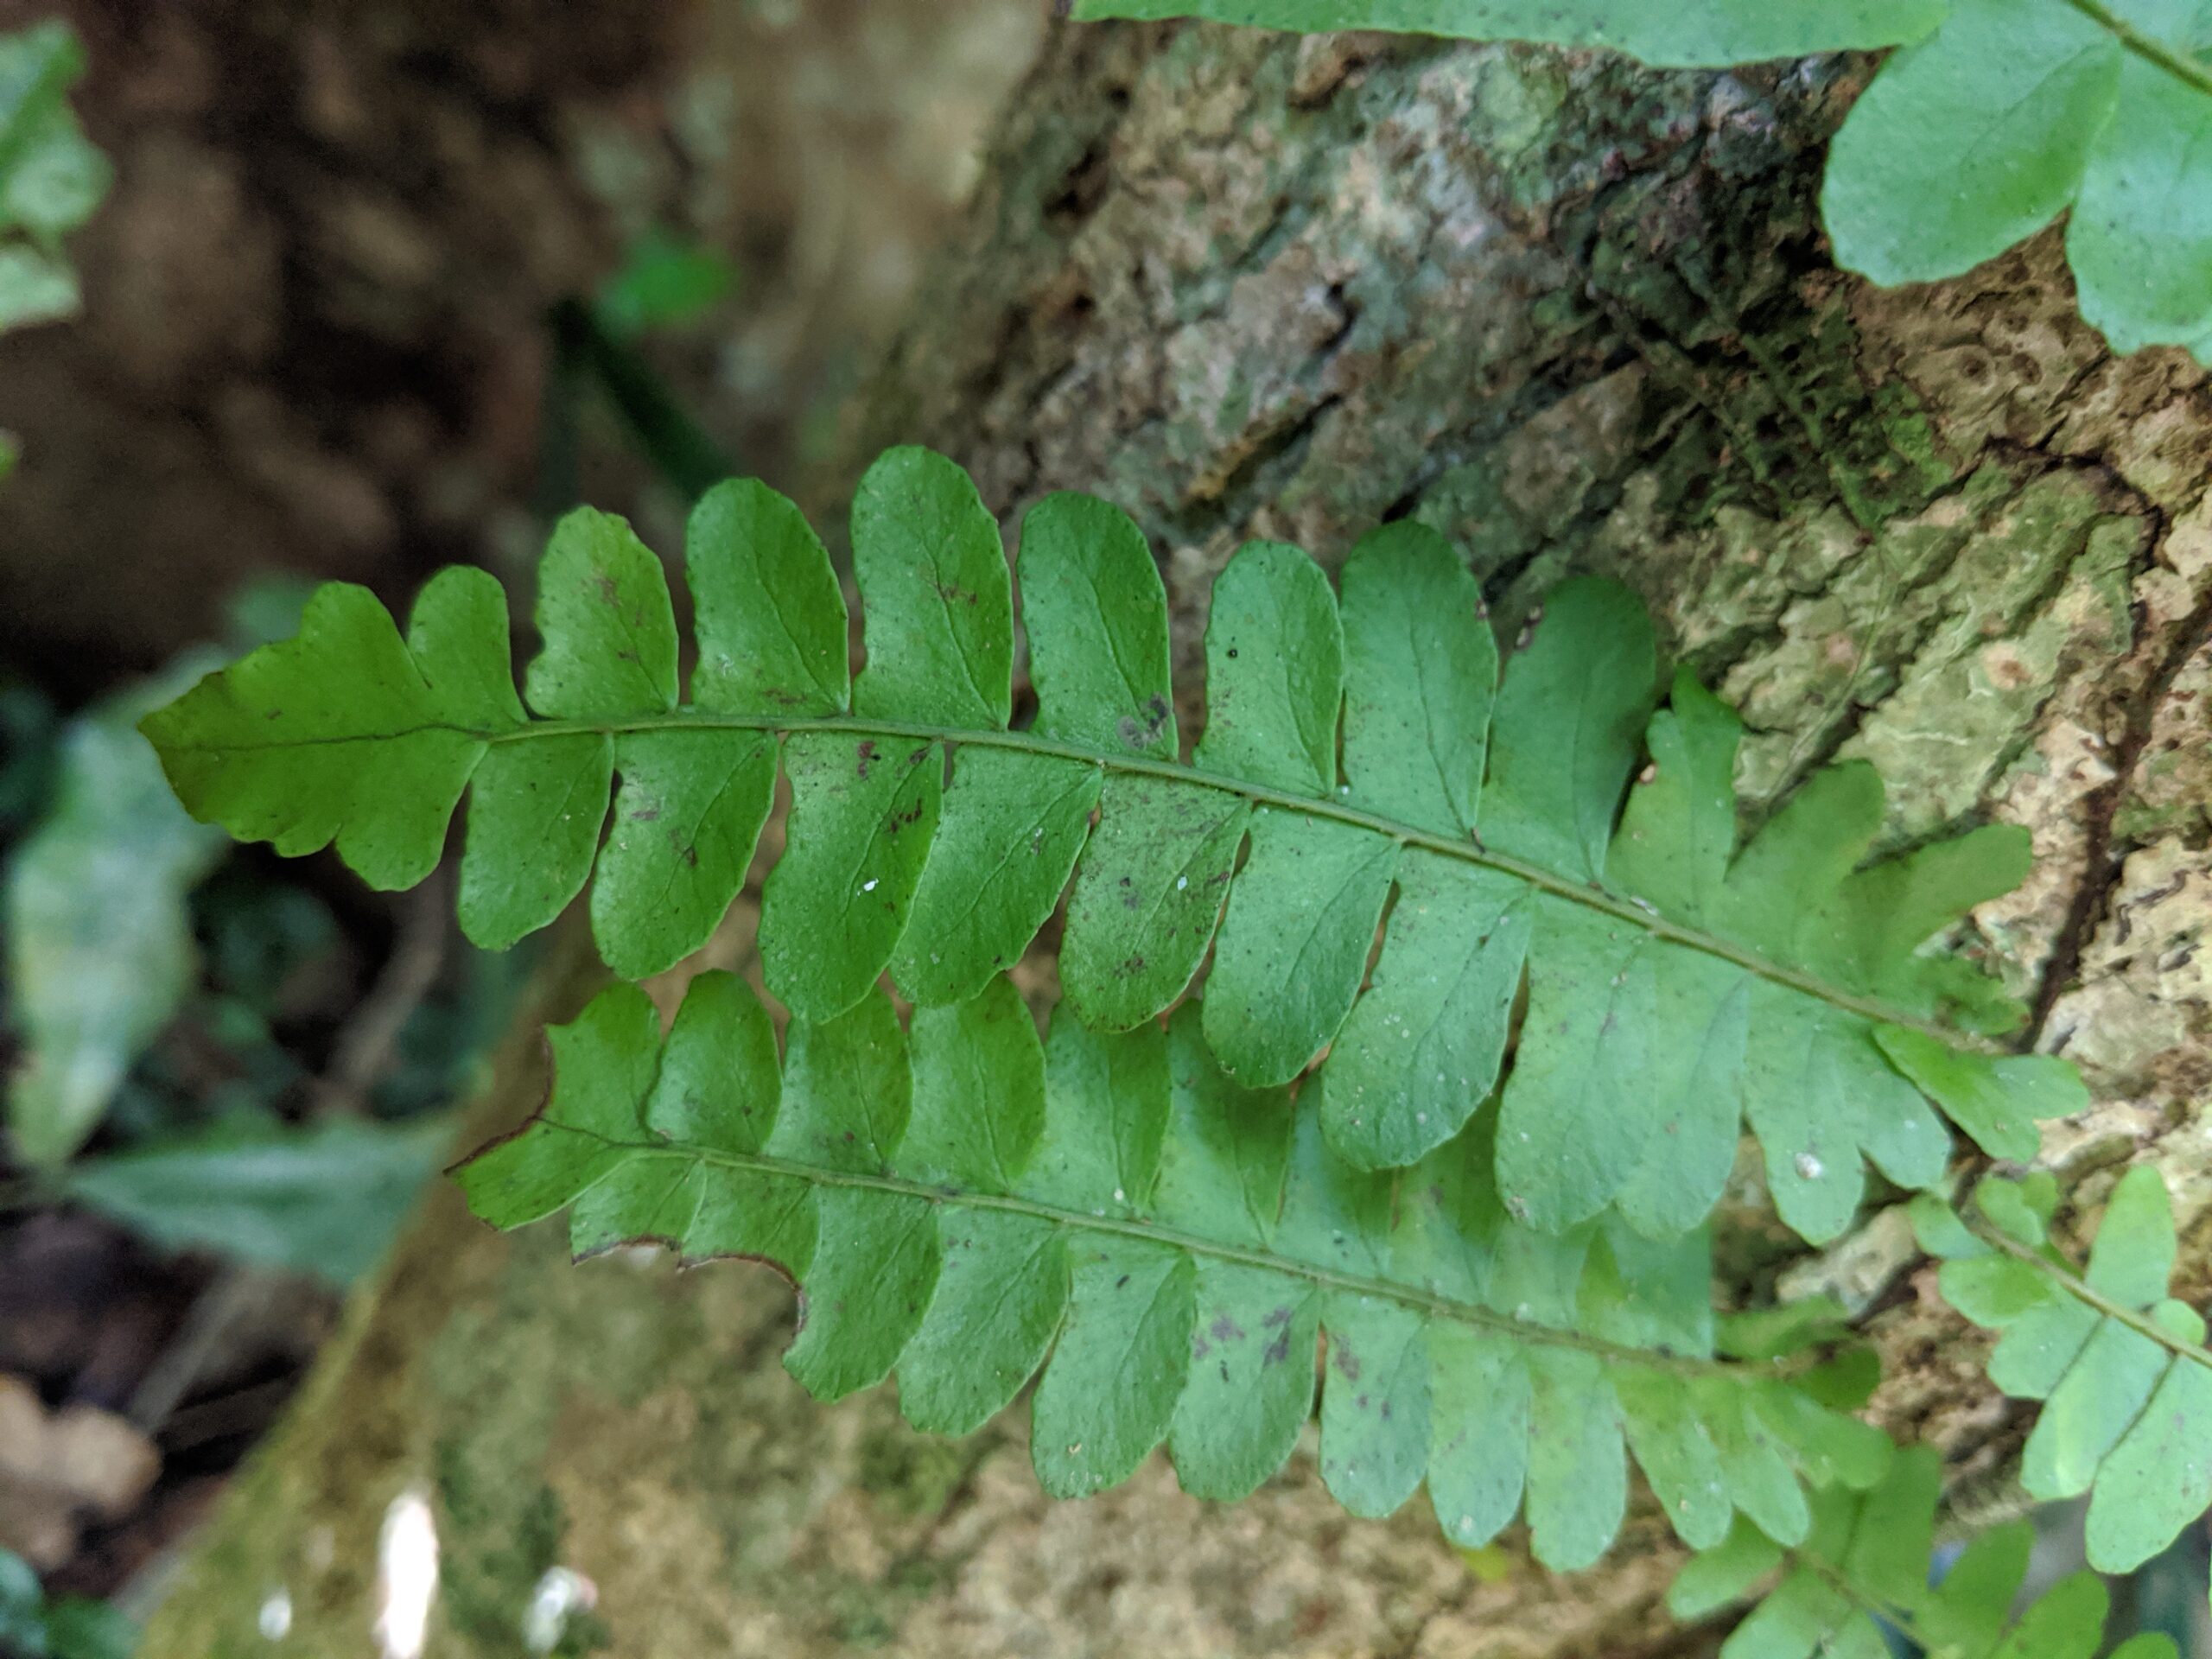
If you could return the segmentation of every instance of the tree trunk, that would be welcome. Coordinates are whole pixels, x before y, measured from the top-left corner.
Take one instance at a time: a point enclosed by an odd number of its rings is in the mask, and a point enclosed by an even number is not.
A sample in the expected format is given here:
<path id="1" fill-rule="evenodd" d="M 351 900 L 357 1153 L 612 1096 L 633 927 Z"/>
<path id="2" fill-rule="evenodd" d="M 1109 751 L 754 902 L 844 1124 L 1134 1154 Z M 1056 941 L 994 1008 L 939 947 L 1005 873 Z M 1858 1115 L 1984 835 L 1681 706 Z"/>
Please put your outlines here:
<path id="1" fill-rule="evenodd" d="M 1954 284 L 1884 294 L 1827 265 L 1812 206 L 1823 144 L 1868 67 L 1847 57 L 1726 74 L 1652 73 L 1603 57 L 1361 37 L 1318 40 L 1161 27 L 1061 30 L 1009 112 L 974 213 L 944 257 L 821 499 L 884 441 L 925 439 L 972 467 L 1007 523 L 1044 491 L 1083 486 L 1118 499 L 1154 536 L 1176 608 L 1179 669 L 1192 689 L 1206 581 L 1247 534 L 1292 538 L 1332 562 L 1377 518 L 1411 512 L 1462 545 L 1508 627 L 1564 572 L 1609 571 L 1647 597 L 1671 646 L 1745 712 L 1742 782 L 1755 817 L 1816 764 L 1864 755 L 1889 779 L 1891 845 L 1989 817 L 2027 824 L 2039 856 L 2029 886 L 1977 913 L 1968 938 L 2037 1009 L 2037 1042 L 2082 1065 L 2098 1104 L 2045 1136 L 2078 1227 L 2129 1160 L 2159 1160 L 2183 1214 L 2188 1294 L 2205 1288 L 2206 1130 L 2193 1104 L 2212 1080 L 2212 950 L 2197 953 L 2211 896 L 2212 503 L 2212 388 L 2177 355 L 2113 359 L 2077 318 L 2053 236 Z M 1513 1551 L 1470 1567 L 1416 1503 L 1389 1523 L 1350 1520 L 1322 1492 L 1310 1454 L 1243 1506 L 1187 1499 L 1157 1458 L 1124 1489 L 1084 1503 L 1048 1503 L 1029 1474 L 1020 1413 L 963 1443 L 928 1441 L 903 1428 L 889 1389 L 820 1408 L 779 1370 L 791 1297 L 769 1274 L 564 1261 L 556 1228 L 495 1238 L 440 1190 L 155 1624 L 151 1656 L 251 1651 L 257 1609 L 281 1586 L 296 1611 L 291 1652 L 359 1652 L 378 1517 L 410 1485 L 432 1497 L 445 1549 L 437 1654 L 510 1654 L 539 1573 L 560 1563 L 596 1583 L 597 1609 L 568 1638 L 624 1654 L 1394 1655 L 1638 1653 L 1680 1642 L 1655 1604 L 1674 1558 L 1648 1510 L 1594 1573 L 1555 1580 Z M 1876 1415 L 1951 1455 L 1956 1497 L 1999 1485 L 2022 1424 L 1980 1376 L 1985 1344 L 1942 1309 L 1893 1209 L 1815 1258 L 1759 1218 L 1752 1158 L 1722 1294 L 1827 1284 L 1863 1310 L 1887 1365 Z M 487 1116 L 512 1120 L 536 1096 L 537 1043 L 525 1027 L 512 1043 Z"/>

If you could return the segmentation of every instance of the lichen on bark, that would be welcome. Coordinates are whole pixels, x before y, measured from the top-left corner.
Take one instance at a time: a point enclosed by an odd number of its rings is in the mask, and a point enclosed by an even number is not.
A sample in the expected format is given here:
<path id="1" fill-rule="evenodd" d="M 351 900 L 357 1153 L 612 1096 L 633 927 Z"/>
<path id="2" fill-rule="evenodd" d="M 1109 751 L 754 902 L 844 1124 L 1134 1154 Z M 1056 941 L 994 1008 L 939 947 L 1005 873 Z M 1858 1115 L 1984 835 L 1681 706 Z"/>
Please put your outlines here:
<path id="1" fill-rule="evenodd" d="M 2204 791 L 2212 594 L 2212 389 L 2176 353 L 2114 360 L 2075 315 L 2055 236 L 1941 288 L 1881 294 L 1827 265 L 1811 206 L 1822 146 L 1868 67 L 1842 58 L 1726 73 L 1656 73 L 1593 55 L 1349 36 L 1316 40 L 1160 27 L 1059 30 L 1007 113 L 977 201 L 811 497 L 831 505 L 880 444 L 920 438 L 971 467 L 1006 524 L 1050 489 L 1090 488 L 1137 515 L 1170 581 L 1181 683 L 1194 688 L 1206 582 L 1245 536 L 1282 536 L 1333 562 L 1378 518 L 1415 515 L 1460 543 L 1507 626 L 1569 570 L 1610 571 L 1651 603 L 1669 645 L 1745 708 L 1751 816 L 1827 759 L 1865 754 L 1891 777 L 1890 846 L 1986 817 L 2026 824 L 2039 857 L 2026 887 L 1977 912 L 1963 938 L 2038 1008 L 2037 1043 L 2082 1062 L 2098 1103 L 2046 1140 L 2077 1237 L 2122 1163 L 2158 1160 L 2183 1215 L 2185 1287 L 2203 1289 L 2212 1014 L 2198 948 L 2212 892 Z M 503 1241 L 472 1230 L 439 1193 L 283 1439 L 232 1503 L 147 1649 L 158 1656 L 243 1649 L 253 1601 L 280 1579 L 316 1609 L 302 1652 L 354 1651 L 366 1618 L 355 1577 L 303 1592 L 320 1526 L 354 1560 L 393 1489 L 421 1479 L 471 1535 L 452 1560 L 482 1606 L 512 1599 L 537 1560 L 483 1541 L 541 1535 L 601 1590 L 596 1617 L 613 1653 L 1624 1655 L 1676 1643 L 1656 1605 L 1673 1554 L 1647 1510 L 1599 1573 L 1556 1581 L 1512 1551 L 1482 1574 L 1443 1545 L 1417 1503 L 1388 1523 L 1351 1522 L 1323 1495 L 1308 1452 L 1250 1503 L 1221 1510 L 1181 1497 L 1158 1459 L 1122 1491 L 1079 1504 L 1049 1505 L 1028 1474 L 1019 1414 L 957 1446 L 929 1449 L 899 1425 L 888 1390 L 818 1408 L 775 1365 L 790 1299 L 767 1275 L 723 1269 L 683 1278 L 616 1259 L 569 1269 L 549 1231 Z M 1943 1447 L 1960 1478 L 1999 1479 L 2023 1421 L 1980 1377 L 1981 1344 L 1939 1304 L 1897 1213 L 1878 1207 L 1853 1236 L 1814 1259 L 1758 1239 L 1726 1295 L 1824 1282 L 1861 1307 L 1890 1366 L 1876 1415 Z M 509 1652 L 473 1620 L 444 1652 Z M 518 1113 L 530 1087 L 510 1066 L 500 1109 Z"/>

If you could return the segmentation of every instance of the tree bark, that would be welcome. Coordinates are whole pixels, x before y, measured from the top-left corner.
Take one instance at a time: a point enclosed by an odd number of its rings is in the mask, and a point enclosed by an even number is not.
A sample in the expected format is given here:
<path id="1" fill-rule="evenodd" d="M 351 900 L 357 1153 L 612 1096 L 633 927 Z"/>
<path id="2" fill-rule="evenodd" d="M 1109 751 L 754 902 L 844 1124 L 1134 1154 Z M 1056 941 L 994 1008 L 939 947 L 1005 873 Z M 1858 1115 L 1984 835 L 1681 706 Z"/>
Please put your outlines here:
<path id="1" fill-rule="evenodd" d="M 2045 1136 L 2077 1239 L 2121 1165 L 2158 1160 L 2183 1217 L 2183 1294 L 2206 1290 L 2207 1130 L 2197 1106 L 2212 1076 L 2212 388 L 2178 355 L 2113 359 L 2078 319 L 2053 235 L 1944 286 L 1885 294 L 1828 265 L 1812 206 L 1823 145 L 1870 67 L 1846 57 L 1723 74 L 1652 73 L 1600 56 L 1363 37 L 1318 40 L 1156 26 L 1061 30 L 1010 109 L 977 203 L 815 497 L 830 501 L 880 442 L 920 438 L 971 467 L 1006 523 L 1048 489 L 1087 487 L 1128 506 L 1153 536 L 1173 598 L 1181 683 L 1192 691 L 1206 582 L 1246 535 L 1284 537 L 1332 563 L 1378 518 L 1411 512 L 1463 546 L 1510 635 L 1549 583 L 1572 569 L 1611 572 L 1645 595 L 1671 648 L 1743 708 L 1749 728 L 1740 779 L 1754 820 L 1817 764 L 1865 755 L 1889 781 L 1891 847 L 1987 817 L 2027 824 L 2039 858 L 2025 888 L 1978 912 L 1964 938 L 2037 1009 L 2034 1042 L 2082 1064 L 2097 1103 Z M 778 1368 L 791 1299 L 772 1275 L 725 1268 L 683 1277 L 626 1259 L 569 1267 L 556 1229 L 495 1238 L 439 1191 L 154 1624 L 150 1656 L 248 1651 L 263 1599 L 289 1592 L 297 1653 L 359 1651 L 378 1516 L 409 1486 L 431 1496 L 446 1548 L 437 1653 L 511 1654 L 532 1583 L 556 1563 L 588 1575 L 600 1599 L 569 1639 L 625 1654 L 1531 1655 L 1651 1652 L 1684 1641 L 1655 1605 L 1675 1558 L 1647 1510 L 1594 1573 L 1554 1580 L 1510 1548 L 1473 1567 L 1444 1545 L 1419 1503 L 1387 1523 L 1351 1521 L 1323 1493 L 1308 1453 L 1249 1503 L 1220 1509 L 1183 1497 L 1157 1458 L 1122 1490 L 1081 1504 L 1049 1504 L 1028 1472 L 1020 1413 L 960 1444 L 913 1436 L 885 1389 L 830 1408 L 811 1404 Z M 1948 1452 L 1962 1511 L 1999 1491 L 2023 1423 L 1980 1375 L 1986 1344 L 1942 1308 L 1894 1208 L 1813 1257 L 1760 1217 L 1755 1154 L 1739 1179 L 1723 1296 L 1825 1284 L 1860 1308 L 1886 1364 L 1876 1417 Z M 525 1026 L 504 1059 L 486 1120 L 512 1120 L 537 1096 L 537 1042 Z"/>

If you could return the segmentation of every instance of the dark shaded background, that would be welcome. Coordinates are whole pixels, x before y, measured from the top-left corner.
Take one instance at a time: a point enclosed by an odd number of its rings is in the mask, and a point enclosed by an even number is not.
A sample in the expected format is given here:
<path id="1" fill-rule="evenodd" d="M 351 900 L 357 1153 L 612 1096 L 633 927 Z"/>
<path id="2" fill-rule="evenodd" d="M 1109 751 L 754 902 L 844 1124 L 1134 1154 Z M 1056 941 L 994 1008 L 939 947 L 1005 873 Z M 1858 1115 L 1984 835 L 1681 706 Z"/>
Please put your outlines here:
<path id="1" fill-rule="evenodd" d="M 789 487 L 973 174 L 982 123 L 1037 41 L 1044 10 L 1016 0 L 641 3 L 628 0 L 0 1 L 0 32 L 63 16 L 90 54 L 73 106 L 117 172 L 106 204 L 68 245 L 86 292 L 79 319 L 0 336 L 0 421 L 23 454 L 0 492 L 0 859 L 53 808 L 60 735 L 73 715 L 201 642 L 239 639 L 238 601 L 279 619 L 311 580 L 364 582 L 399 609 L 431 570 L 454 561 L 525 574 L 553 515 L 579 499 L 630 514 L 664 553 L 679 546 L 684 492 L 568 331 L 653 237 L 724 266 L 728 292 L 625 345 L 629 365 L 707 452 Z M 44 1192 L 0 1161 L 0 1543 L 32 1559 L 49 1592 L 148 1600 L 178 1539 L 280 1408 L 336 1316 L 336 1291 L 314 1278 L 162 1247 Z M 289 864 L 254 848 L 230 852 L 191 901 L 203 977 L 132 1076 L 86 1155 L 95 1159 L 198 1128 L 240 1107 L 304 1130 L 337 1119 L 380 1123 L 442 1107 L 464 1088 L 527 963 L 480 957 L 453 937 L 445 895 L 374 896 L 323 857 Z"/>

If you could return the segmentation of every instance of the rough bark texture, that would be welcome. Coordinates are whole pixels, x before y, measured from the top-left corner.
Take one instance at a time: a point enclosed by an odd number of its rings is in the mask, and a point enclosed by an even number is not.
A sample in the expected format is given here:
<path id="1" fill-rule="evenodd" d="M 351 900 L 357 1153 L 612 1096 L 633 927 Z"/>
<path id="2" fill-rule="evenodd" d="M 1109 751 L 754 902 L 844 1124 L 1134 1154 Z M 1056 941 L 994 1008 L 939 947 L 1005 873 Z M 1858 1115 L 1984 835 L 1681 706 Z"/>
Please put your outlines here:
<path id="1" fill-rule="evenodd" d="M 1101 490 L 1139 514 L 1164 558 L 1190 671 L 1207 579 L 1245 534 L 1286 536 L 1333 560 L 1377 517 L 1414 512 L 1465 546 L 1509 626 L 1565 570 L 1611 571 L 1648 597 L 1674 647 L 1743 707 L 1751 728 L 1741 780 L 1757 811 L 1830 756 L 1867 755 L 1891 779 L 1892 844 L 1988 816 L 2028 824 L 2041 857 L 2028 887 L 1978 914 L 1969 938 L 2039 1010 L 2038 1041 L 2082 1064 L 2099 1103 L 2046 1137 L 2075 1225 L 2092 1220 L 2117 1166 L 2158 1159 L 2184 1214 L 2184 1277 L 2202 1294 L 2210 1160 L 2198 1102 L 2212 1076 L 2208 621 L 2212 621 L 2212 389 L 2177 357 L 2113 360 L 2077 319 L 2052 238 L 1943 288 L 1880 294 L 1827 266 L 1809 203 L 1824 140 L 1864 77 L 1850 60 L 1728 75 L 1651 73 L 1594 57 L 1379 40 L 1295 41 L 1190 29 L 1062 32 L 1014 108 L 964 237 L 948 253 L 823 499 L 880 441 L 923 437 L 971 466 L 1003 513 L 1061 486 Z M 1224 1510 L 1183 1497 L 1157 1459 L 1123 1490 L 1084 1504 L 1048 1505 L 1028 1474 L 1019 1415 L 961 1445 L 913 1437 L 886 1390 L 824 1409 L 777 1368 L 790 1298 L 769 1275 L 727 1268 L 684 1277 L 620 1259 L 569 1268 L 553 1229 L 503 1241 L 474 1229 L 440 1192 L 290 1426 L 240 1491 L 153 1631 L 152 1656 L 249 1651 L 260 1600 L 282 1586 L 299 1614 L 289 1652 L 358 1651 L 378 1516 L 410 1484 L 433 1495 L 447 1546 L 440 1653 L 508 1654 L 533 1580 L 557 1561 L 595 1580 L 599 1606 L 570 1636 L 622 1653 L 1559 1655 L 1649 1652 L 1679 1641 L 1653 1605 L 1672 1560 L 1644 1515 L 1597 1573 L 1560 1581 L 1510 1553 L 1502 1573 L 1478 1573 L 1443 1545 L 1418 1503 L 1387 1524 L 1349 1521 L 1323 1495 L 1307 1455 L 1251 1503 Z M 1952 1454 L 1961 1491 L 1999 1485 L 2021 1421 L 1980 1378 L 1983 1344 L 1941 1309 L 1893 1211 L 1810 1260 L 1758 1221 L 1751 1159 L 1726 1295 L 1821 1281 L 1864 1307 L 1889 1370 L 1877 1414 Z M 518 1057 L 488 1110 L 512 1116 L 532 1097 Z"/>

